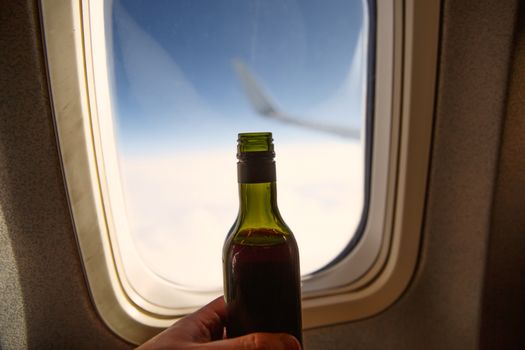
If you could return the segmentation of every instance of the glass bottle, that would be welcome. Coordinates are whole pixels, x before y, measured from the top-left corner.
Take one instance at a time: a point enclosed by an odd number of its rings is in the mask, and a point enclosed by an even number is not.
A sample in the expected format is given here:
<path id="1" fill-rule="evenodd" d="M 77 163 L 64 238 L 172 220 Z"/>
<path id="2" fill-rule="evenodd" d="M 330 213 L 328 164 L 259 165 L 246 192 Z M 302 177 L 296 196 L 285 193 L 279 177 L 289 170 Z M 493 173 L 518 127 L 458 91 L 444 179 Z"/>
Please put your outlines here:
<path id="1" fill-rule="evenodd" d="M 227 336 L 231 338 L 254 332 L 280 332 L 292 334 L 302 343 L 302 334 L 299 254 L 297 244 L 292 232 L 281 217 L 278 209 L 276 197 L 276 175 L 272 134 L 268 132 L 262 133 L 239 133 L 237 156 L 238 160 L 239 206 L 238 216 L 226 238 L 223 249 L 224 292 L 227 306 Z"/>

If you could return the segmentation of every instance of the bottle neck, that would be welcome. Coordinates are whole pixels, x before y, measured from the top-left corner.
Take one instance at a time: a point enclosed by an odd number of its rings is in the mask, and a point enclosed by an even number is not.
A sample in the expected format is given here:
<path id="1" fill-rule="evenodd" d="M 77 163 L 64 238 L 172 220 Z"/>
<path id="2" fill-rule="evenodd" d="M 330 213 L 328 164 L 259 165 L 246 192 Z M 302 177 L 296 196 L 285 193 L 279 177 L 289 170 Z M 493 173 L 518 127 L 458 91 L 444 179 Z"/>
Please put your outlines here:
<path id="1" fill-rule="evenodd" d="M 275 180 L 271 182 L 257 183 L 239 183 L 239 223 L 245 227 L 271 227 L 280 226 L 281 219 L 277 205 L 276 185 Z"/>
<path id="2" fill-rule="evenodd" d="M 239 231 L 245 228 L 269 228 L 282 229 L 285 225 L 278 211 L 276 195 L 276 172 L 273 148 L 268 144 L 268 140 L 264 139 L 264 142 L 254 143 L 255 145 L 264 146 L 262 150 L 243 151 L 241 148 L 237 155 L 238 160 L 237 167 L 238 171 L 239 197 L 240 202 L 239 211 L 237 222 Z M 245 146 L 255 147 L 254 145 Z"/>
<path id="3" fill-rule="evenodd" d="M 271 152 L 261 151 L 263 152 L 257 152 L 241 153 L 237 156 L 239 160 L 237 166 L 238 182 L 245 184 L 263 183 L 276 182 L 276 170 L 274 158 L 274 154 Z"/>

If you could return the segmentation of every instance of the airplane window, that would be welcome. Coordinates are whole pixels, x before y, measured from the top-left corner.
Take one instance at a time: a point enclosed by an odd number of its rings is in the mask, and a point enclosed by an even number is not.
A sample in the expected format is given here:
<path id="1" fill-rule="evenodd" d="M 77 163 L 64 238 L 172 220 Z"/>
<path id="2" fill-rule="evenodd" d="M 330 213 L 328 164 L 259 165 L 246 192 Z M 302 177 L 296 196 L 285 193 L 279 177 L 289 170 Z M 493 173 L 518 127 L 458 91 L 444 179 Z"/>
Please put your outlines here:
<path id="1" fill-rule="evenodd" d="M 300 249 L 302 274 L 308 276 L 328 265 L 346 249 L 357 231 L 365 203 L 366 127 L 368 30 L 367 5 L 363 0 L 303 1 L 287 0 L 283 1 L 237 0 L 165 1 L 115 0 L 109 9 L 106 41 L 108 46 L 113 106 L 115 138 L 128 232 L 118 232 L 132 238 L 134 248 L 148 269 L 164 281 L 191 291 L 222 291 L 221 251 L 224 239 L 235 218 L 238 204 L 235 149 L 237 133 L 251 131 L 272 131 L 276 145 L 279 205 L 282 214 L 296 236 Z M 122 258 L 125 266 L 128 259 L 123 251 Z"/>
<path id="2" fill-rule="evenodd" d="M 66 2 L 40 1 L 48 73 L 58 142 L 73 223 L 92 300 L 102 318 L 114 332 L 136 345 L 222 293 L 222 244 L 237 214 L 236 140 L 238 132 L 271 131 L 275 138 L 279 209 L 297 238 L 301 255 L 303 326 L 307 328 L 360 319 L 380 312 L 397 300 L 411 280 L 417 261 L 425 196 L 432 125 L 434 87 L 439 30 L 439 0 L 421 6 L 414 1 L 364 0 L 199 0 L 155 1 L 121 0 Z"/>

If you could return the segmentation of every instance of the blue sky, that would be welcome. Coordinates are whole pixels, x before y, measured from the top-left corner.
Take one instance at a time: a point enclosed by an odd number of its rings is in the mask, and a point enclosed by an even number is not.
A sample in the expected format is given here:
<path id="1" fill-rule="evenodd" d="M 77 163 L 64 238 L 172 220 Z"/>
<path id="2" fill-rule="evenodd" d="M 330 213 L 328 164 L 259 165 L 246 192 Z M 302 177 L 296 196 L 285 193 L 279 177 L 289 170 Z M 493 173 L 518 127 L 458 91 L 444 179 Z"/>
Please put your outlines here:
<path id="1" fill-rule="evenodd" d="M 203 148 L 221 144 L 234 144 L 237 132 L 248 131 L 272 131 L 282 140 L 320 139 L 335 137 L 321 132 L 288 125 L 258 116 L 250 106 L 233 68 L 232 61 L 238 59 L 244 62 L 254 74 L 266 92 L 281 109 L 301 118 L 321 120 L 330 124 L 360 126 L 363 108 L 360 97 L 364 88 L 363 80 L 365 67 L 358 51 L 364 46 L 359 40 L 363 23 L 362 1 L 280 0 L 183 0 L 171 1 L 117 0 L 113 3 L 111 36 L 113 59 L 114 93 L 119 145 L 125 153 L 168 151 L 173 147 L 194 147 L 197 139 Z"/>

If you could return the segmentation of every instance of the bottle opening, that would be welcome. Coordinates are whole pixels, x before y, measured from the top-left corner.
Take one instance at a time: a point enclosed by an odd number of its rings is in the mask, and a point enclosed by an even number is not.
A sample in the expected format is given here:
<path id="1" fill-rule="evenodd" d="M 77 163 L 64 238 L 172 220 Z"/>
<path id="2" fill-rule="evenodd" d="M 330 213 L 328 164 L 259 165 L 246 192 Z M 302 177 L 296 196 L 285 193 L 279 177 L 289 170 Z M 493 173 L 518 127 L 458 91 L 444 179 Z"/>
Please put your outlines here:
<path id="1" fill-rule="evenodd" d="M 274 159 L 275 155 L 272 134 L 271 132 L 257 132 L 253 133 L 238 133 L 237 155 L 238 161 L 237 165 L 238 169 L 238 181 L 241 183 L 254 183 L 271 182 L 275 181 L 275 164 Z"/>
<path id="2" fill-rule="evenodd" d="M 271 132 L 254 132 L 252 133 L 239 133 L 238 136 L 238 147 L 237 145 L 238 156 L 243 153 L 252 152 L 269 152 L 274 156 L 274 148 L 272 134 Z"/>

